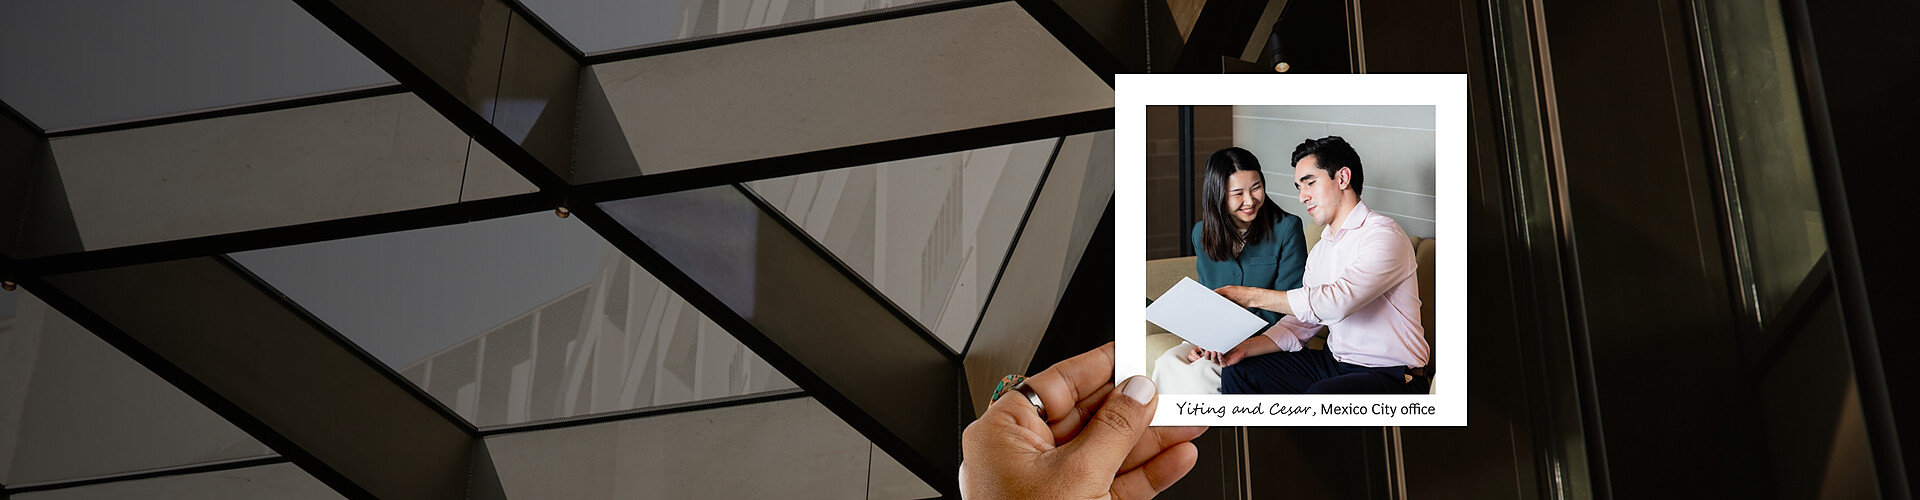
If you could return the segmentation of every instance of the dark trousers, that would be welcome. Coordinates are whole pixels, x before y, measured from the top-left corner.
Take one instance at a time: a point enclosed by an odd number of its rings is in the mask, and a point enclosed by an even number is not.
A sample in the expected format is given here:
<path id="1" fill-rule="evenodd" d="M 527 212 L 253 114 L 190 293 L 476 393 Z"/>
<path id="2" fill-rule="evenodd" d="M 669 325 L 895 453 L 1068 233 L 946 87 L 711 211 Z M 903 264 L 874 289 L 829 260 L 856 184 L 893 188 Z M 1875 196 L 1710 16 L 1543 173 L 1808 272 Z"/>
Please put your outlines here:
<path id="1" fill-rule="evenodd" d="M 1416 375 L 1410 383 L 1406 378 L 1407 366 L 1368 367 L 1336 361 L 1330 351 L 1305 349 L 1295 352 L 1278 352 L 1244 358 L 1236 364 L 1224 368 L 1221 374 L 1222 392 L 1228 394 L 1421 394 L 1427 393 L 1428 379 Z"/>

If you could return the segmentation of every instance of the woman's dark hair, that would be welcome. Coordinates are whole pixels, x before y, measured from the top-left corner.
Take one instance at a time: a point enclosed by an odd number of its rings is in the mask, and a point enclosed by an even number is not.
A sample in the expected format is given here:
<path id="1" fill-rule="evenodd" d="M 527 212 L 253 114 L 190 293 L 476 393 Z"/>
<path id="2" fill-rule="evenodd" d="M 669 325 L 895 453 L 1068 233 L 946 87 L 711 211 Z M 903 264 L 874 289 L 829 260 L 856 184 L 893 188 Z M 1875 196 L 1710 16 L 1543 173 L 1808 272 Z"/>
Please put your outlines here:
<path id="1" fill-rule="evenodd" d="M 1273 226 L 1283 213 L 1269 201 L 1263 202 L 1243 239 L 1235 228 L 1230 208 L 1226 206 L 1226 194 L 1229 177 L 1240 171 L 1260 172 L 1260 164 L 1252 153 L 1242 148 L 1231 147 L 1214 152 L 1207 160 L 1201 196 L 1203 207 L 1202 213 L 1201 246 L 1204 253 L 1213 261 L 1221 262 L 1233 259 L 1235 252 L 1233 246 L 1237 242 L 1247 245 L 1259 243 L 1272 236 Z M 1264 174 L 1261 181 L 1264 189 Z"/>
<path id="2" fill-rule="evenodd" d="M 1330 178 L 1342 166 L 1350 169 L 1350 186 L 1357 196 L 1362 192 L 1364 178 L 1361 161 L 1356 151 L 1341 136 L 1329 136 L 1321 139 L 1309 139 L 1297 146 L 1291 157 L 1292 165 L 1296 166 L 1299 161 L 1308 156 L 1317 156 L 1317 168 L 1327 172 Z"/>

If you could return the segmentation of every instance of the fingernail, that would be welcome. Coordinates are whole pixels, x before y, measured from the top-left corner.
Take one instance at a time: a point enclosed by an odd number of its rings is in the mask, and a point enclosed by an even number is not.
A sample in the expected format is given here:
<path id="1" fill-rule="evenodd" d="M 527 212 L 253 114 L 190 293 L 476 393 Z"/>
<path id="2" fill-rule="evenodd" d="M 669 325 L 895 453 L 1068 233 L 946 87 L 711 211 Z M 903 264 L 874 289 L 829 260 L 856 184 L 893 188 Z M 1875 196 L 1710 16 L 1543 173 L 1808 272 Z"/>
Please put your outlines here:
<path id="1" fill-rule="evenodd" d="M 1125 387 L 1121 390 L 1126 396 L 1142 404 L 1146 404 L 1154 397 L 1156 390 L 1154 383 L 1149 379 L 1143 376 L 1136 375 L 1127 379 Z"/>

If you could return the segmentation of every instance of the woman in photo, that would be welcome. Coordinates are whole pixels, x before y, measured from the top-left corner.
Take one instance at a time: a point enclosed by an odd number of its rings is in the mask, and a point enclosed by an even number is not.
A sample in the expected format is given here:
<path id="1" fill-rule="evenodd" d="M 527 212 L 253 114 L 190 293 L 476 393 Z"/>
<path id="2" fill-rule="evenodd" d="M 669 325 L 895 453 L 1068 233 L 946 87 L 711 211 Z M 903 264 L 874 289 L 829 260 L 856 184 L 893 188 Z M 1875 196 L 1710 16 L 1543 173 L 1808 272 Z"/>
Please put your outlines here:
<path id="1" fill-rule="evenodd" d="M 1214 152 L 1207 161 L 1201 197 L 1206 203 L 1202 210 L 1202 220 L 1192 229 L 1193 248 L 1198 249 L 1196 268 L 1200 284 L 1213 289 L 1235 285 L 1272 290 L 1288 290 L 1301 287 L 1307 252 L 1300 219 L 1267 202 L 1263 175 L 1257 158 L 1244 148 L 1232 147 Z M 1153 376 L 1162 393 L 1185 394 L 1220 394 L 1222 360 L 1238 351 L 1212 352 L 1184 342 L 1165 353 L 1156 360 Z M 1280 313 L 1259 309 L 1248 309 L 1272 325 L 1281 317 Z"/>

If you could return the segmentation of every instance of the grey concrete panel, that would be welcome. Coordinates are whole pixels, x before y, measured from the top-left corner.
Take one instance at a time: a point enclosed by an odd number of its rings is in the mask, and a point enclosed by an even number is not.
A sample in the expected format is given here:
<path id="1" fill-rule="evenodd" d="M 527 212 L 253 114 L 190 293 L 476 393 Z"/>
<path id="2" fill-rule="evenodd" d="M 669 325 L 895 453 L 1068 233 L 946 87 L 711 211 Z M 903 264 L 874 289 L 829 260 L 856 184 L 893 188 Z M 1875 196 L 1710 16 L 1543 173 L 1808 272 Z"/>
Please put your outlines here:
<path id="1" fill-rule="evenodd" d="M 58 303 L 83 304 L 90 314 L 82 323 L 188 392 L 322 480 L 346 492 L 393 498 L 465 498 L 471 436 L 455 417 L 437 409 L 363 357 L 272 296 L 232 265 L 215 258 L 197 258 L 46 277 L 40 283 L 60 296 Z"/>
<path id="2" fill-rule="evenodd" d="M 638 241 L 615 242 L 733 334 L 774 364 L 897 457 L 922 478 L 948 478 L 958 461 L 956 407 L 951 390 L 957 389 L 956 368 L 931 335 L 912 324 L 904 312 L 888 306 L 871 290 L 816 249 L 799 229 L 785 225 L 750 198 L 744 188 L 716 187 L 597 204 Z M 661 264 L 670 265 L 675 273 L 662 275 Z"/>
<path id="3" fill-rule="evenodd" d="M 133 498 L 157 500 L 247 500 L 265 498 L 280 500 L 329 500 L 346 498 L 292 464 L 282 463 L 231 470 L 106 483 L 70 488 L 15 494 L 13 500 L 107 500 Z"/>
<path id="4" fill-rule="evenodd" d="M 866 497 L 870 500 L 901 500 L 933 498 L 939 496 L 939 492 L 927 485 L 895 460 L 877 447 L 872 447 Z"/>
<path id="5" fill-rule="evenodd" d="M 484 147 L 469 140 L 464 178 L 460 194 L 460 201 L 468 201 L 535 192 L 539 189 Z"/>
<path id="6" fill-rule="evenodd" d="M 940 133 L 1111 107 L 1111 90 L 1014 3 L 1001 3 L 597 65 L 594 69 L 635 156 L 644 160 L 637 171 L 610 168 L 603 171 L 576 171 L 576 183 L 665 172 Z"/>
<path id="7" fill-rule="evenodd" d="M 78 231 L 80 248 L 60 248 L 50 242 L 25 242 L 38 248 L 28 255 L 107 248 L 261 229 L 447 204 L 458 201 L 467 140 L 463 134 L 414 96 L 402 94 L 285 110 L 55 139 L 52 143 L 58 181 L 40 178 L 36 189 L 50 197 L 65 197 L 65 204 L 39 207 L 30 217 L 38 224 L 69 216 Z"/>
<path id="8" fill-rule="evenodd" d="M 1025 372 L 1061 297 L 1113 190 L 1112 132 L 1103 132 L 1066 138 L 1027 220 L 965 354 L 965 367 L 975 411 L 984 410 L 995 380 L 1006 374 Z"/>
<path id="9" fill-rule="evenodd" d="M 670 414 L 581 426 L 498 435 L 485 440 L 507 498 L 603 499 L 640 498 L 806 498 L 841 499 L 862 497 L 866 491 L 870 445 L 861 435 L 812 398 L 804 398 Z"/>
<path id="10" fill-rule="evenodd" d="M 489 120 L 494 127 L 562 178 L 567 178 L 572 167 L 577 108 L 581 74 L 579 64 L 568 52 L 535 28 L 527 18 L 517 13 L 512 16 L 499 76 L 499 86 Z"/>
<path id="11" fill-rule="evenodd" d="M 0 300 L 19 299 L 16 310 L 0 312 L 0 398 L 0 484 L 16 486 L 270 455 L 272 451 L 25 290 L 20 290 Z"/>

